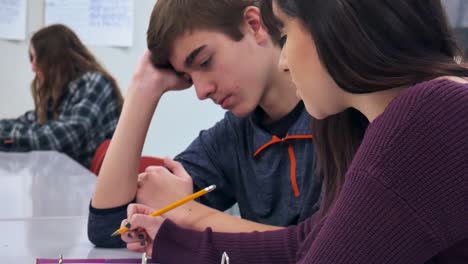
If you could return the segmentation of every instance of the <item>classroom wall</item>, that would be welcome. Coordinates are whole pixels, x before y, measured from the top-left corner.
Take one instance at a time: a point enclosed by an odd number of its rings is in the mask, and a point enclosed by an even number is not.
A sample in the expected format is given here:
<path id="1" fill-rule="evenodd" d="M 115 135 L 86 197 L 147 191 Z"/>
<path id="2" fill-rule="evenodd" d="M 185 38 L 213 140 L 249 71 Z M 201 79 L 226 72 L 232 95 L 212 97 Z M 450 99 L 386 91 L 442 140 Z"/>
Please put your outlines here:
<path id="1" fill-rule="evenodd" d="M 199 101 L 196 97 L 195 92 L 193 88 L 185 91 L 168 93 L 163 97 L 153 118 L 144 149 L 143 153 L 147 155 L 172 157 L 183 150 L 198 134 L 201 129 L 210 127 L 224 116 L 224 111 L 210 101 Z M 13 118 L 34 107 L 30 92 L 30 83 L 33 78 L 27 54 L 29 41 L 8 41 L 0 39 L 0 118 Z M 100 61 L 116 78 L 124 96 L 130 81 L 133 70 L 140 56 L 146 48 L 146 32 L 150 14 L 154 4 L 155 0 L 135 0 L 133 46 L 129 48 L 95 47 L 89 48 Z M 33 32 L 43 26 L 44 16 L 44 0 L 29 0 L 27 4 L 27 39 L 31 36 Z"/>

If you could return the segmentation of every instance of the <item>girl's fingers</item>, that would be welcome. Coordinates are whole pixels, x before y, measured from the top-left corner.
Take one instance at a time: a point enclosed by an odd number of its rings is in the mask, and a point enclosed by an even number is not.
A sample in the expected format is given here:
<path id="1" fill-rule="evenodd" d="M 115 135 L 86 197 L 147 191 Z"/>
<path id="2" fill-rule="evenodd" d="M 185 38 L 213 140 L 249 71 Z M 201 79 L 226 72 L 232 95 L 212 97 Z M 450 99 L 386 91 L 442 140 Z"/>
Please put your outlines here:
<path id="1" fill-rule="evenodd" d="M 131 243 L 127 243 L 127 249 L 128 249 L 132 251 L 141 253 L 146 252 L 147 241 L 139 241 L 137 242 Z"/>
<path id="2" fill-rule="evenodd" d="M 126 232 L 121 235 L 121 239 L 126 243 L 133 243 L 147 240 L 148 236 L 144 231 L 129 231 L 127 232 Z"/>

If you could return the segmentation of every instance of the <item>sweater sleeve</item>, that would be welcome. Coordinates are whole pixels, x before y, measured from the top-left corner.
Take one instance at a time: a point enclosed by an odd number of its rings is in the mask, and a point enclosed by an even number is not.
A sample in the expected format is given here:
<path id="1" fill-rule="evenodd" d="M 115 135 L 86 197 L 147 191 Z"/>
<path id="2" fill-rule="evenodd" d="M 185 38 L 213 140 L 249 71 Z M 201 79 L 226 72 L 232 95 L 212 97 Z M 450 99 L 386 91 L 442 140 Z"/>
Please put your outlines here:
<path id="1" fill-rule="evenodd" d="M 319 222 L 313 217 L 301 224 L 277 231 L 244 233 L 238 234 L 213 232 L 210 228 L 200 232 L 180 228 L 168 220 L 163 223 L 155 240 L 153 251 L 154 258 L 161 263 L 218 263 L 223 252 L 227 252 L 232 263 L 295 263 L 300 260 L 304 263 L 420 263 L 429 258 L 428 252 L 438 252 L 441 248 L 441 242 L 428 224 L 400 197 L 375 179 L 362 174 L 355 177 L 351 176 L 333 210 L 325 220 Z"/>
<path id="2" fill-rule="evenodd" d="M 296 263 L 297 254 L 304 245 L 306 240 L 316 235 L 322 222 L 317 217 L 313 216 L 299 225 L 276 231 L 244 233 L 222 233 L 214 232 L 209 228 L 202 232 L 186 229 L 179 227 L 169 220 L 165 220 L 156 236 L 153 248 L 153 259 L 161 263 L 219 263 L 223 252 L 227 253 L 232 263 Z"/>
<path id="3" fill-rule="evenodd" d="M 127 210 L 128 204 L 127 204 L 113 208 L 105 209 L 97 209 L 93 207 L 90 202 L 89 209 L 88 224 L 87 226 L 88 238 L 92 243 L 98 247 L 111 248 L 118 248 L 125 247 L 125 243 L 121 240 L 120 236 L 111 237 L 110 235 L 119 228 L 122 220 L 127 218 Z"/>

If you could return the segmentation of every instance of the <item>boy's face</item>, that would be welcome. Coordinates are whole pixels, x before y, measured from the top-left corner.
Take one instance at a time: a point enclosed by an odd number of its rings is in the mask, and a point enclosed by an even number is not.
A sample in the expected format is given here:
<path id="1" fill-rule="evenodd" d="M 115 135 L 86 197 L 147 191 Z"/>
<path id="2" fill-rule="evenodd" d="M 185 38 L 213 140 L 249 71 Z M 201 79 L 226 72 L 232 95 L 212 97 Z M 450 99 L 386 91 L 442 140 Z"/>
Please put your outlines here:
<path id="1" fill-rule="evenodd" d="M 272 69 L 277 68 L 277 62 L 265 56 L 268 52 L 264 45 L 258 41 L 258 36 L 247 30 L 242 40 L 235 41 L 221 32 L 196 30 L 185 34 L 175 39 L 169 60 L 174 69 L 192 80 L 196 90 L 197 95 L 200 100 L 209 99 L 237 116 L 242 117 L 251 113 L 260 103 L 268 86 Z"/>

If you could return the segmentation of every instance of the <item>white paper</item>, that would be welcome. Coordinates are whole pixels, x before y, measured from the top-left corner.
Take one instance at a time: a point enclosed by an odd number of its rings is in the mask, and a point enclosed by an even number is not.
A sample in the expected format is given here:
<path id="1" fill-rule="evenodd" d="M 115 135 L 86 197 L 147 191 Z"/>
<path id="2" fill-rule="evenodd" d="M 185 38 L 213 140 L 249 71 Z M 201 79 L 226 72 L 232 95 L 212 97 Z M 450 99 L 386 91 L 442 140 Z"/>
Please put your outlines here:
<path id="1" fill-rule="evenodd" d="M 104 46 L 116 46 L 127 47 L 132 46 L 133 40 L 133 13 L 134 11 L 133 0 L 46 0 L 45 13 L 45 25 L 60 23 L 66 25 L 76 32 L 82 41 L 87 45 Z"/>
<path id="2" fill-rule="evenodd" d="M 4 39 L 19 40 L 24 40 L 26 33 L 26 0 L 0 0 L 0 38 Z"/>

